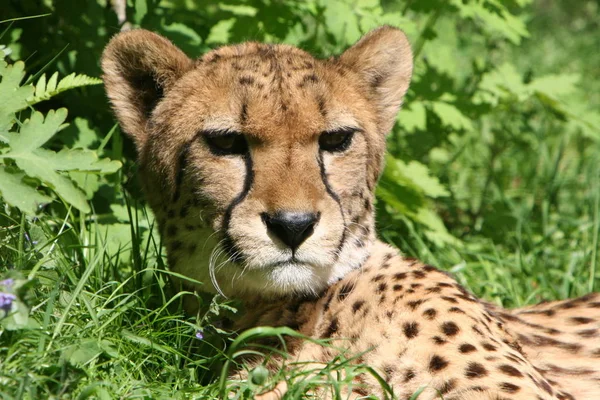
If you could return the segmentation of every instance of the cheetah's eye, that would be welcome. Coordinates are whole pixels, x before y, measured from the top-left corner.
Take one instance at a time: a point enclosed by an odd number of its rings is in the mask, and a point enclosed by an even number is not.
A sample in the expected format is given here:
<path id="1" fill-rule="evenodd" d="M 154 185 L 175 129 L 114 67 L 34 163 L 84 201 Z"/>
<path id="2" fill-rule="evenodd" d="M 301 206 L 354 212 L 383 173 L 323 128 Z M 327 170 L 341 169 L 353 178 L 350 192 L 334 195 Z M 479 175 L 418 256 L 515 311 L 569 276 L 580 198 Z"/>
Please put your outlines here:
<path id="1" fill-rule="evenodd" d="M 211 133 L 204 136 L 204 140 L 208 145 L 213 154 L 218 155 L 243 155 L 247 153 L 248 149 L 248 145 L 246 139 L 243 134 L 229 132 L 225 133 L 219 133 Z"/>
<path id="2" fill-rule="evenodd" d="M 338 130 L 327 132 L 322 133 L 319 138 L 319 146 L 321 150 L 331 152 L 340 152 L 346 150 L 350 145 L 354 134 L 357 129 L 349 128 L 343 128 Z"/>

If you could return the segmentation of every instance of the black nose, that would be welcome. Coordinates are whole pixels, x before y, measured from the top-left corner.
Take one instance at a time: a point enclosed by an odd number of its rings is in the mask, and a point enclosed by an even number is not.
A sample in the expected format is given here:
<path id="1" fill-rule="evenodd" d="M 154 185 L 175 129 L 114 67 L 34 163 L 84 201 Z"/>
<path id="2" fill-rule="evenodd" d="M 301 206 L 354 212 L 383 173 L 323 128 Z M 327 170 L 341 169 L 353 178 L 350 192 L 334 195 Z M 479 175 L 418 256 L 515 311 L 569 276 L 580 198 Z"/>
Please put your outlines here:
<path id="1" fill-rule="evenodd" d="M 320 214 L 314 213 L 282 211 L 270 214 L 262 212 L 261 216 L 269 232 L 274 235 L 293 250 L 300 246 L 307 238 L 313 234 L 315 225 L 319 219 Z"/>

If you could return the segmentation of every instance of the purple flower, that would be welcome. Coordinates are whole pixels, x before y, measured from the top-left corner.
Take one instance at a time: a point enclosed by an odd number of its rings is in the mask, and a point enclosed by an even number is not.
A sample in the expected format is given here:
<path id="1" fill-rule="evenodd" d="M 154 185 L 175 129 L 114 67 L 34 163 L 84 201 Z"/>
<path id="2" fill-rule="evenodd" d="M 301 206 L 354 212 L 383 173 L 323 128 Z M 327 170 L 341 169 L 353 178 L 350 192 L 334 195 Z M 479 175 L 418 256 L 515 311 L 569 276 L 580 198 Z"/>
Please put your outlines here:
<path id="1" fill-rule="evenodd" d="M 202 340 L 204 338 L 203 333 L 201 330 L 197 330 L 195 336 L 197 339 Z"/>
<path id="2" fill-rule="evenodd" d="M 12 294 L 8 293 L 4 293 L 0 292 L 0 309 L 4 310 L 8 314 L 11 310 L 13 301 L 16 300 L 16 296 Z"/>
<path id="3" fill-rule="evenodd" d="M 8 287 L 12 287 L 13 283 L 14 285 L 14 280 L 11 278 L 10 278 L 0 281 L 0 285 L 3 286 Z"/>

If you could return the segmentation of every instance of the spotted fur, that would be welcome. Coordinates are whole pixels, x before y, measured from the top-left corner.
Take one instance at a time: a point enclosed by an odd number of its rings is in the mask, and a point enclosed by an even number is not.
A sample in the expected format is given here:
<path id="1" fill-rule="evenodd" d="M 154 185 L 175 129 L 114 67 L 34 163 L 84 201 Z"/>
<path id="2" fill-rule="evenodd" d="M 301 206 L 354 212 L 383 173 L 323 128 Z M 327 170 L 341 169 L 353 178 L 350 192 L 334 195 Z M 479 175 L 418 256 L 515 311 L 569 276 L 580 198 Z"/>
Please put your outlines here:
<path id="1" fill-rule="evenodd" d="M 135 30 L 117 35 L 108 45 L 101 60 L 107 92 L 124 131 L 135 141 L 139 155 L 140 175 L 149 204 L 156 215 L 167 248 L 169 268 L 192 279 L 179 282 L 189 288 L 223 294 L 246 302 L 249 311 L 235 323 L 240 330 L 259 325 L 289 326 L 312 338 L 330 339 L 337 350 L 292 338 L 286 345 L 292 359 L 317 365 L 329 361 L 336 351 L 361 355 L 354 361 L 373 367 L 403 400 L 424 386 L 420 399 L 503 399 L 600 399 L 600 298 L 596 293 L 579 299 L 544 304 L 517 310 L 505 310 L 478 300 L 446 273 L 401 256 L 399 252 L 376 240 L 374 232 L 374 189 L 381 170 L 387 132 L 391 129 L 412 75 L 412 56 L 405 35 L 397 29 L 385 26 L 370 33 L 338 57 L 321 60 L 291 46 L 248 43 L 216 49 L 192 61 L 166 39 L 145 30 Z M 313 215 L 315 221 L 299 246 L 288 245 L 279 232 L 268 227 L 272 217 L 284 212 Z M 384 396 L 380 384 L 370 375 L 359 375 L 346 390 L 349 397 Z M 320 145 L 321 138 L 332 133 L 352 138 L 333 152 Z M 210 144 L 225 137 L 236 137 L 235 152 Z M 280 398 L 286 390 L 283 384 L 261 398 Z M 276 357 L 269 367 L 280 368 L 282 360 Z"/>

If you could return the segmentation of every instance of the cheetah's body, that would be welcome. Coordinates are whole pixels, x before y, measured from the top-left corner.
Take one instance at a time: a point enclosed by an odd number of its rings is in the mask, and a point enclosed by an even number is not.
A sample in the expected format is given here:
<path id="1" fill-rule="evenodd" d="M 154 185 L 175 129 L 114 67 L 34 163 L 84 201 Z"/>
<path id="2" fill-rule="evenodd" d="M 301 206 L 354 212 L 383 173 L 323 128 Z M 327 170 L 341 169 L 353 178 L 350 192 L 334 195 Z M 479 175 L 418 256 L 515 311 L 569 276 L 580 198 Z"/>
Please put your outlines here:
<path id="1" fill-rule="evenodd" d="M 194 62 L 161 36 L 140 30 L 117 35 L 108 46 L 102 60 L 107 91 L 123 128 L 134 140 L 138 148 L 142 183 L 166 243 L 170 268 L 193 279 L 179 283 L 192 289 L 218 291 L 248 303 L 250 311 L 237 323 L 240 329 L 260 325 L 291 326 L 309 337 L 331 339 L 338 350 L 361 356 L 353 360 L 375 368 L 399 398 L 406 399 L 422 387 L 427 387 L 418 399 L 434 399 L 440 393 L 447 399 L 563 399 L 600 400 L 600 299 L 598 295 L 511 311 L 504 310 L 476 299 L 447 274 L 401 257 L 397 251 L 374 239 L 373 191 L 382 166 L 386 134 L 391 129 L 411 77 L 412 58 L 407 40 L 400 31 L 387 27 L 370 33 L 336 59 L 319 60 L 294 47 L 249 43 L 217 49 Z M 315 364 L 332 359 L 334 349 L 291 338 L 287 345 L 293 360 Z M 380 384 L 371 375 L 361 375 L 347 391 L 351 396 L 382 395 Z"/>
<path id="2" fill-rule="evenodd" d="M 598 340 L 600 329 L 600 294 L 563 302 L 555 302 L 518 310 L 505 310 L 478 300 L 447 274 L 431 266 L 402 258 L 394 248 L 378 243 L 363 269 L 351 273 L 315 300 L 299 302 L 293 300 L 253 307 L 259 310 L 240 321 L 240 326 L 291 326 L 310 337 L 333 340 L 335 347 L 349 350 L 347 354 L 364 354 L 355 361 L 373 367 L 394 390 L 394 395 L 401 399 L 408 399 L 422 387 L 426 387 L 418 400 L 439 399 L 441 393 L 444 399 L 490 399 L 600 399 L 600 352 Z M 331 351 L 316 344 L 292 340 L 287 344 L 291 354 L 287 362 L 308 361 L 325 364 L 336 355 Z M 381 386 L 372 375 L 365 373 L 355 379 L 350 398 L 374 394 L 379 398 L 385 398 Z M 543 317 L 547 321 L 535 321 Z"/>

